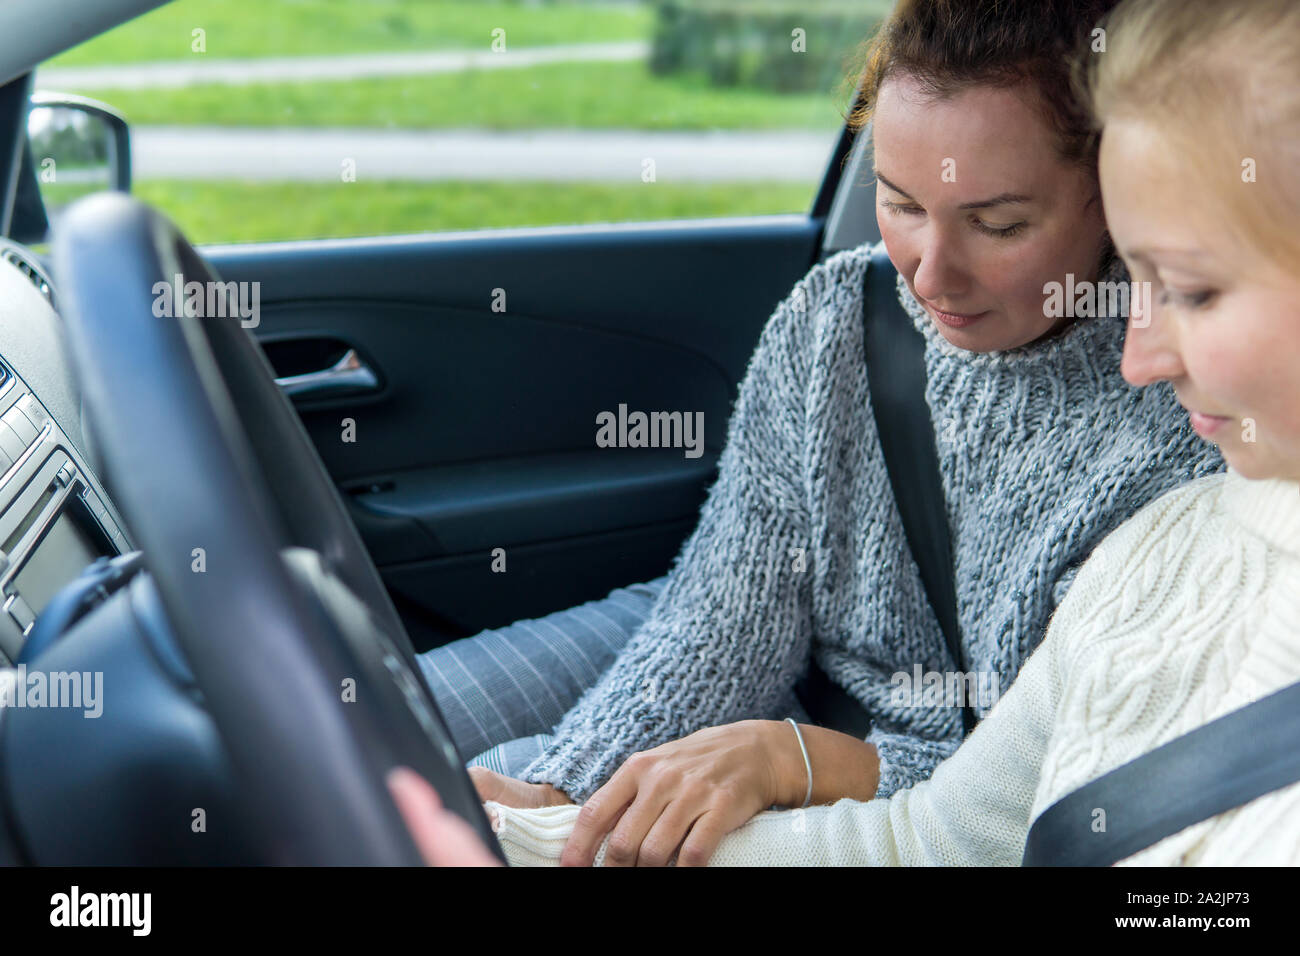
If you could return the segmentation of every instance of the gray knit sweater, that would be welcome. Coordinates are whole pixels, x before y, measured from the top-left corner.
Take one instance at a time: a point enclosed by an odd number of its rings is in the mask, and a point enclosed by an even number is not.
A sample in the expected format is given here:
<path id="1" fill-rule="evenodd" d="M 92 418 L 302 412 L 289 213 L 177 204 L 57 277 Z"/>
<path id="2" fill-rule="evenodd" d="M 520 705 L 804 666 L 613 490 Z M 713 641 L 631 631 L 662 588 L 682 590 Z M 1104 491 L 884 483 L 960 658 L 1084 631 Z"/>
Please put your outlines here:
<path id="1" fill-rule="evenodd" d="M 898 673 L 958 672 L 911 558 L 884 465 L 869 401 L 862 331 L 863 279 L 871 248 L 863 244 L 814 266 L 770 317 L 741 384 L 716 480 L 649 616 L 605 674 L 555 727 L 556 741 L 525 769 L 524 780 L 551 783 L 582 803 L 632 754 L 710 727 L 750 718 L 780 718 L 794 707 L 793 687 L 813 659 L 869 711 L 880 764 L 879 797 L 926 779 L 963 738 L 959 709 L 900 701 Z M 1053 338 L 1018 349 L 980 354 L 959 349 L 943 339 L 899 277 L 899 297 L 926 339 L 927 398 L 932 414 L 951 532 L 965 672 L 979 672 L 1005 692 L 1038 642 L 1077 567 L 1100 540 L 1146 503 L 1184 481 L 1223 470 L 1218 450 L 1197 438 L 1167 383 L 1136 390 L 1121 379 L 1124 317 L 1081 319 Z M 1107 278 L 1126 279 L 1119 264 Z"/>

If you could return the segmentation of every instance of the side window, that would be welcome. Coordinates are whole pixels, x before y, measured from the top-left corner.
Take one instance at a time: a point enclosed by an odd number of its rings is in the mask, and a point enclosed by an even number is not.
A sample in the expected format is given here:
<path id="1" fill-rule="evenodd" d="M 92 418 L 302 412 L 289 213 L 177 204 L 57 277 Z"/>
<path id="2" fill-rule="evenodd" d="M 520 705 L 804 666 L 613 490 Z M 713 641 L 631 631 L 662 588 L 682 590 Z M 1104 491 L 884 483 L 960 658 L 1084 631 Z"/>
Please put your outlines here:
<path id="1" fill-rule="evenodd" d="M 861 43 L 891 6 L 891 0 L 667 0 L 488 2 L 484 0 L 177 0 L 53 60 L 37 73 L 35 89 L 88 96 L 120 111 L 131 125 L 133 192 L 168 213 L 196 243 L 217 243 L 805 212 L 811 205 L 847 110 Z M 40 186 L 49 201 L 63 188 L 46 176 Z"/>

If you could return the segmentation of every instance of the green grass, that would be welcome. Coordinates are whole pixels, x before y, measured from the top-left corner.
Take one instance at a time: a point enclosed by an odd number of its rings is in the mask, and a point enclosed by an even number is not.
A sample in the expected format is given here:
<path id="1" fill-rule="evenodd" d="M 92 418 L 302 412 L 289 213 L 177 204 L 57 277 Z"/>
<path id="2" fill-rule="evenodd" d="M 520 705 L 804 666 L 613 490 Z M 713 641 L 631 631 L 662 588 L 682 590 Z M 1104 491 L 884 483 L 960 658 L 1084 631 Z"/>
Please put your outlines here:
<path id="1" fill-rule="evenodd" d="M 535 7 L 509 2 L 450 0 L 177 0 L 52 59 L 51 66 L 78 66 L 187 59 L 191 57 L 240 58 L 454 48 L 489 49 L 494 28 L 504 28 L 507 49 L 546 45 L 648 39 L 652 32 L 653 10 L 645 6 L 574 4 L 551 4 Z M 205 30 L 206 54 L 192 53 L 192 30 Z"/>
<path id="2" fill-rule="evenodd" d="M 658 130 L 777 129 L 836 130 L 843 122 L 831 94 L 778 95 L 754 90 L 714 88 L 698 77 L 653 78 L 641 63 L 576 63 L 521 69 L 379 79 L 144 90 L 78 89 L 119 108 L 133 124 L 336 127 L 538 129 L 577 128 Z M 136 194 L 164 210 L 198 243 L 242 242 L 804 212 L 812 200 L 815 183 L 655 184 L 550 184 L 490 182 L 384 182 L 324 183 L 154 180 L 136 183 Z M 508 48 L 649 39 L 654 26 L 650 5 L 550 4 L 453 0 L 177 0 L 51 61 L 57 67 L 191 59 L 195 57 L 237 58 L 438 49 L 490 49 L 493 28 L 505 28 Z M 206 54 L 191 53 L 191 30 L 206 30 Z"/>
<path id="3" fill-rule="evenodd" d="M 103 191 L 108 188 L 106 183 L 99 184 L 85 183 L 41 183 L 40 188 L 41 196 L 47 210 L 56 209 L 69 204 L 84 196 Z"/>
<path id="4" fill-rule="evenodd" d="M 805 213 L 811 205 L 815 184 L 768 183 L 668 185 L 658 183 L 626 185 L 453 182 L 426 183 L 398 182 L 321 184 L 288 182 L 250 183 L 237 181 L 195 182 L 157 180 L 140 182 L 135 193 L 170 216 L 193 243 L 211 243 L 364 236 L 439 231 L 793 213 Z"/>
<path id="5" fill-rule="evenodd" d="M 254 126 L 532 129 L 537 128 L 629 128 L 643 130 L 772 129 L 790 128 L 833 130 L 843 125 L 838 104 L 830 93 L 783 95 L 749 89 L 719 89 L 693 76 L 656 77 L 636 62 L 551 64 L 514 70 L 474 70 L 451 74 L 328 82 L 275 83 L 234 87 L 207 85 L 175 89 L 134 90 L 80 89 L 74 91 L 110 103 L 134 125 L 160 124 Z"/>

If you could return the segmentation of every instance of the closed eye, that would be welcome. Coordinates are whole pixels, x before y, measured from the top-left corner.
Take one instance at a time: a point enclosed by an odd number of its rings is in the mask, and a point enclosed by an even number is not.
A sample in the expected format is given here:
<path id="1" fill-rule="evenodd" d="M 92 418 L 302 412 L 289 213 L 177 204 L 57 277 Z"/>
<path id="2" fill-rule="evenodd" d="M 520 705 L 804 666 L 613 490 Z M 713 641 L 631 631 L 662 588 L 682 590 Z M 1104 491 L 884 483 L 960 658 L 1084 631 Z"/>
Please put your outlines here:
<path id="1" fill-rule="evenodd" d="M 1009 238 L 1019 233 L 1027 224 L 1022 221 L 1006 226 L 992 226 L 977 219 L 973 221 L 975 226 L 980 232 L 998 238 Z"/>
<path id="2" fill-rule="evenodd" d="M 1004 226 L 993 226 L 986 223 L 977 216 L 971 216 L 970 221 L 972 226 L 981 233 L 996 238 L 1009 238 L 1019 233 L 1027 224 L 1023 221 Z M 901 204 L 883 198 L 879 204 L 893 215 L 919 215 L 924 214 L 924 210 L 919 206 L 908 204 Z"/>
<path id="3" fill-rule="evenodd" d="M 1166 287 L 1161 290 L 1159 302 L 1164 305 L 1172 305 L 1179 308 L 1196 309 L 1203 308 L 1216 296 L 1216 291 L 1211 289 L 1199 290 L 1191 292 L 1180 292 Z"/>
<path id="4" fill-rule="evenodd" d="M 919 214 L 924 211 L 918 206 L 895 203 L 889 200 L 881 200 L 879 204 L 894 214 Z"/>

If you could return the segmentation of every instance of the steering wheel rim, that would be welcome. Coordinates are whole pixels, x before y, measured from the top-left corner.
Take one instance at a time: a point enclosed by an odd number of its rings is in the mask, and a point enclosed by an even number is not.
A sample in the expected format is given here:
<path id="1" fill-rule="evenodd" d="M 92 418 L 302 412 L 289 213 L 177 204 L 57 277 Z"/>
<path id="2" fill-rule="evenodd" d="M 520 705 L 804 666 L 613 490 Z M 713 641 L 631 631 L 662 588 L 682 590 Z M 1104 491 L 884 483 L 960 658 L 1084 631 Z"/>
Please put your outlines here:
<path id="1" fill-rule="evenodd" d="M 143 551 L 178 644 L 187 658 L 267 842 L 273 862 L 303 865 L 417 865 L 422 861 L 385 786 L 386 772 L 401 763 L 426 775 L 448 808 L 465 818 L 502 859 L 485 813 L 416 663 L 411 643 L 323 465 L 253 338 L 235 317 L 205 316 L 179 302 L 159 315 L 160 287 L 220 281 L 167 218 L 126 195 L 107 193 L 85 198 L 64 213 L 53 242 L 70 354 L 81 385 L 88 425 L 97 437 L 104 480 Z M 284 556 L 295 549 L 316 556 L 309 573 Z"/>

